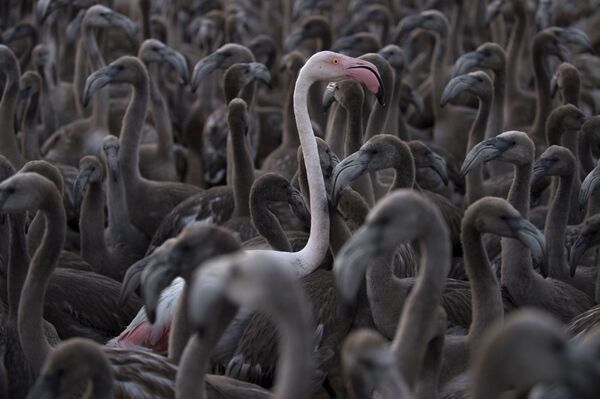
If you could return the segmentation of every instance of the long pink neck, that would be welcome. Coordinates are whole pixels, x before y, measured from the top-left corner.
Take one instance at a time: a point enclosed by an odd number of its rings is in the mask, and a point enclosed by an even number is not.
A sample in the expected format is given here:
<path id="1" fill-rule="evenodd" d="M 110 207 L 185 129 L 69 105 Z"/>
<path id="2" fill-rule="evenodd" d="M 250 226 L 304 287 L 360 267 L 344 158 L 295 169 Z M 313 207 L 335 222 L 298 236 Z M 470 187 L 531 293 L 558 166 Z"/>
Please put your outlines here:
<path id="1" fill-rule="evenodd" d="M 295 86 L 294 99 L 294 111 L 301 145 L 305 162 L 310 194 L 311 220 L 311 230 L 307 244 L 300 253 L 306 264 L 316 267 L 324 258 L 329 246 L 329 210 L 324 181 L 321 169 L 317 146 L 312 127 L 307 105 L 308 91 L 314 80 L 308 74 L 306 66 L 301 69 Z"/>

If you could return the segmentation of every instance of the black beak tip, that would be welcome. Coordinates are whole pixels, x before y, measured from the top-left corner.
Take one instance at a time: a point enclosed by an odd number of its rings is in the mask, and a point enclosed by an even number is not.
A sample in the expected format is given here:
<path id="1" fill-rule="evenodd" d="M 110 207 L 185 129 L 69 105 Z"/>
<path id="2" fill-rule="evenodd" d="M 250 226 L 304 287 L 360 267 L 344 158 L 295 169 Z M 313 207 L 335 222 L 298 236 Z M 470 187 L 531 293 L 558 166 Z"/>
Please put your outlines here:
<path id="1" fill-rule="evenodd" d="M 576 266 L 571 266 L 570 271 L 570 276 L 572 279 L 575 275 L 576 271 Z"/>
<path id="2" fill-rule="evenodd" d="M 446 91 L 444 91 L 440 99 L 440 105 L 442 108 L 446 106 L 449 103 L 450 99 L 450 93 Z"/>
<path id="3" fill-rule="evenodd" d="M 583 52 L 593 55 L 595 55 L 596 51 L 595 53 L 594 47 L 590 44 L 585 44 L 583 47 Z"/>
<path id="4" fill-rule="evenodd" d="M 153 309 L 146 308 L 146 312 L 148 320 L 151 324 L 154 324 L 156 321 L 156 311 L 157 310 Z"/>
<path id="5" fill-rule="evenodd" d="M 547 265 L 545 261 L 545 259 L 544 259 L 540 261 L 539 260 L 539 264 L 540 272 L 543 278 L 547 278 L 549 277 L 549 273 Z"/>
<path id="6" fill-rule="evenodd" d="M 569 270 L 571 278 L 575 276 L 578 263 L 579 263 L 579 258 L 576 251 L 578 246 L 576 241 L 570 249 L 569 260 Z"/>
<path id="7" fill-rule="evenodd" d="M 380 86 L 377 91 L 376 96 L 378 102 L 381 106 L 385 106 L 385 94 L 383 86 Z"/>
<path id="8" fill-rule="evenodd" d="M 190 84 L 191 78 L 188 71 L 188 73 L 184 73 L 181 77 L 180 75 L 179 81 L 181 85 L 186 85 Z"/>
<path id="9" fill-rule="evenodd" d="M 89 104 L 90 100 L 90 96 L 86 95 L 84 95 L 81 100 L 82 104 L 86 109 Z"/>

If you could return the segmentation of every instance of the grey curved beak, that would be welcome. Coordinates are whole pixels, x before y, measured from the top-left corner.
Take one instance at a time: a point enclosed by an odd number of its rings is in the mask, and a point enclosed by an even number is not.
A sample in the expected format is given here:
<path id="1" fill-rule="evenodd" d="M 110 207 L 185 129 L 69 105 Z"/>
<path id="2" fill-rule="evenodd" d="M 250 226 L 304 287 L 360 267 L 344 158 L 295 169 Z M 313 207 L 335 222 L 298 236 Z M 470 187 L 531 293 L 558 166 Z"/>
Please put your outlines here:
<path id="1" fill-rule="evenodd" d="M 570 273 L 571 277 L 574 277 L 578 265 L 585 252 L 586 252 L 590 245 L 589 239 L 582 235 L 579 235 L 572 246 L 570 250 L 569 257 L 569 265 Z"/>
<path id="2" fill-rule="evenodd" d="M 390 44 L 379 51 L 378 54 L 382 56 L 396 71 L 404 71 L 408 69 L 404 55 L 404 51 L 394 44 Z M 390 48 L 393 46 L 395 49 Z"/>
<path id="3" fill-rule="evenodd" d="M 81 30 L 81 26 L 85 15 L 85 11 L 81 10 L 73 20 L 67 25 L 65 37 L 66 44 L 73 46 L 75 46 L 80 34 Z"/>
<path id="4" fill-rule="evenodd" d="M 490 3 L 489 3 L 486 9 L 485 18 L 485 24 L 487 25 L 491 23 L 493 19 L 494 19 L 500 14 L 501 8 L 504 4 L 504 0 L 494 0 Z"/>
<path id="5" fill-rule="evenodd" d="M 557 56 L 561 62 L 567 62 L 571 59 L 571 54 L 569 50 L 565 45 L 559 44 L 557 48 Z"/>
<path id="6" fill-rule="evenodd" d="M 326 88 L 323 94 L 322 103 L 323 112 L 327 112 L 333 103 L 336 101 L 335 96 L 337 88 L 337 84 L 334 82 L 330 82 L 326 87 Z"/>
<path id="7" fill-rule="evenodd" d="M 137 27 L 135 23 L 125 15 L 115 12 L 110 14 L 110 18 L 112 23 L 116 26 L 123 30 L 126 34 L 132 46 L 137 47 L 138 43 L 137 34 Z"/>
<path id="8" fill-rule="evenodd" d="M 531 180 L 531 184 L 532 186 L 539 182 L 542 178 L 546 176 L 546 172 L 550 165 L 551 161 L 545 158 L 540 158 L 534 163 L 532 175 Z"/>
<path id="9" fill-rule="evenodd" d="M 54 0 L 38 0 L 36 7 L 36 14 L 38 19 L 41 24 L 43 24 L 47 18 L 56 8 L 57 7 L 52 4 L 54 4 Z"/>
<path id="10" fill-rule="evenodd" d="M 414 14 L 416 15 L 411 15 L 406 17 L 401 20 L 398 26 L 396 35 L 394 43 L 403 43 L 408 37 L 410 33 L 421 25 L 423 21 L 423 17 L 419 14 Z"/>
<path id="11" fill-rule="evenodd" d="M 254 79 L 258 79 L 264 83 L 270 88 L 272 87 L 273 78 L 272 78 L 271 74 L 268 69 L 264 64 L 257 62 L 250 62 L 249 66 L 251 73 Z"/>
<path id="12" fill-rule="evenodd" d="M 216 27 L 213 21 L 206 19 L 202 19 L 197 27 L 196 33 L 194 36 L 194 42 L 198 45 L 203 46 L 203 48 L 210 48 L 215 38 L 216 32 Z"/>
<path id="13" fill-rule="evenodd" d="M 9 43 L 17 39 L 17 27 L 11 27 L 3 32 L 2 35 L 2 39 L 3 43 Z"/>
<path id="14" fill-rule="evenodd" d="M 161 54 L 166 62 L 173 67 L 178 74 L 180 78 L 180 83 L 187 84 L 190 80 L 190 73 L 188 65 L 186 60 L 184 56 L 179 52 L 169 47 L 165 47 L 161 50 Z"/>
<path id="15" fill-rule="evenodd" d="M 453 78 L 466 74 L 472 71 L 479 66 L 482 56 L 479 52 L 473 51 L 468 53 L 464 54 L 458 58 L 454 65 L 453 72 Z"/>
<path id="16" fill-rule="evenodd" d="M 83 194 L 89 182 L 90 177 L 92 172 L 89 168 L 83 168 L 79 173 L 74 183 L 73 190 L 74 205 L 76 209 L 80 208 L 82 202 Z"/>
<path id="17" fill-rule="evenodd" d="M 305 227 L 310 228 L 310 213 L 305 204 L 304 199 L 302 195 L 299 190 L 294 187 L 290 184 L 288 188 L 287 193 L 288 203 L 290 204 L 292 212 L 300 219 Z"/>
<path id="18" fill-rule="evenodd" d="M 475 166 L 495 159 L 501 156 L 502 152 L 496 145 L 497 138 L 493 138 L 479 143 L 473 147 L 466 156 L 460 170 L 460 176 L 463 177 L 471 171 Z"/>
<path id="19" fill-rule="evenodd" d="M 524 218 L 518 218 L 511 222 L 511 227 L 514 232 L 516 237 L 521 243 L 529 248 L 532 256 L 536 264 L 540 266 L 541 273 L 544 278 L 548 276 L 548 268 L 546 260 L 545 239 L 543 233 L 536 228 L 533 224 Z"/>
<path id="20" fill-rule="evenodd" d="M 438 154 L 432 151 L 432 162 L 430 168 L 439 176 L 443 183 L 447 186 L 449 181 L 447 170 L 447 165 L 445 159 Z"/>
<path id="21" fill-rule="evenodd" d="M 153 257 L 141 273 L 141 277 L 142 297 L 148 319 L 152 324 L 156 322 L 156 310 L 163 290 L 168 287 L 177 276 L 174 270 L 170 265 L 168 261 L 168 256 L 164 253 L 160 253 Z"/>
<path id="22" fill-rule="evenodd" d="M 146 266 L 150 261 L 155 254 L 152 254 L 141 259 L 129 267 L 125 275 L 121 284 L 121 288 L 119 298 L 119 305 L 122 306 L 127 302 L 127 300 L 131 295 L 140 285 L 142 272 Z"/>
<path id="23" fill-rule="evenodd" d="M 296 3 L 295 1 L 292 9 L 292 13 L 291 18 L 292 16 L 292 21 L 297 21 L 301 14 L 305 9 L 307 7 L 303 4 L 306 2 L 301 1 L 297 1 Z"/>
<path id="24" fill-rule="evenodd" d="M 344 245 L 335 259 L 333 267 L 334 279 L 336 286 L 345 314 L 351 314 L 356 305 L 357 296 L 365 277 L 366 272 L 371 260 L 376 256 L 378 251 L 377 244 L 378 238 L 377 229 L 367 224 L 357 230 L 352 236 Z"/>
<path id="25" fill-rule="evenodd" d="M 444 90 L 440 99 L 440 104 L 442 107 L 446 106 L 449 102 L 465 91 L 469 89 L 470 86 L 469 81 L 469 75 L 461 75 L 450 80 L 444 89 Z"/>
<path id="26" fill-rule="evenodd" d="M 191 87 L 193 92 L 195 92 L 202 81 L 211 73 L 215 70 L 221 67 L 223 61 L 223 57 L 218 51 L 207 56 L 200 60 L 195 66 L 192 73 L 191 80 Z"/>
<path id="27" fill-rule="evenodd" d="M 82 99 L 81 100 L 84 107 L 87 107 L 94 93 L 101 89 L 110 83 L 115 72 L 115 68 L 110 65 L 108 65 L 96 71 L 89 76 L 86 81 L 82 95 Z"/>
<path id="28" fill-rule="evenodd" d="M 331 182 L 332 180 L 332 193 L 331 198 L 333 207 L 337 206 L 342 191 L 355 180 L 365 173 L 368 169 L 368 165 L 372 157 L 367 152 L 359 150 L 344 159 L 336 165 L 332 173 Z"/>
<path id="29" fill-rule="evenodd" d="M 600 184 L 600 166 L 597 166 L 587 175 L 581 185 L 579 196 L 579 205 L 582 210 L 585 207 L 589 199 L 598 185 Z"/>
<path id="30" fill-rule="evenodd" d="M 594 48 L 592 43 L 587 34 L 581 30 L 576 28 L 549 28 L 563 43 L 575 46 L 579 50 L 583 52 L 594 53 Z"/>

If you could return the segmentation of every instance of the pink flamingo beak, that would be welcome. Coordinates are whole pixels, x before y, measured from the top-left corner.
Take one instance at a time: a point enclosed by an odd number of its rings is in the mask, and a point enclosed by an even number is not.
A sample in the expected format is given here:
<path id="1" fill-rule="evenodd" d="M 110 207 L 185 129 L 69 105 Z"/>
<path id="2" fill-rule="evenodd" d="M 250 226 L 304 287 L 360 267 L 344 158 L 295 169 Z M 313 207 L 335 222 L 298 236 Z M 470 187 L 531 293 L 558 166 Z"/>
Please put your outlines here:
<path id="1" fill-rule="evenodd" d="M 376 66 L 370 62 L 350 57 L 344 57 L 341 61 L 342 65 L 348 77 L 356 80 L 364 84 L 367 88 L 370 91 L 375 95 L 379 103 L 383 106 L 385 106 L 384 99 L 384 87 L 379 73 Z"/>

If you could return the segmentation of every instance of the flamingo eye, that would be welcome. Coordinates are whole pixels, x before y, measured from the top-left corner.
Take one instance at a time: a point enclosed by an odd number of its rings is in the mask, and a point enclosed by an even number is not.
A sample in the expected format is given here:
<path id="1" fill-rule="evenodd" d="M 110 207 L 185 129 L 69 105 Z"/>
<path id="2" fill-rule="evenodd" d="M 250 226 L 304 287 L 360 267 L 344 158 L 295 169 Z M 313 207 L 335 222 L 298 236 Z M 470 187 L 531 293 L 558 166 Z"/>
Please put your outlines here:
<path id="1" fill-rule="evenodd" d="M 338 64 L 339 62 L 340 61 L 336 58 L 333 58 L 332 63 L 334 64 Z"/>

